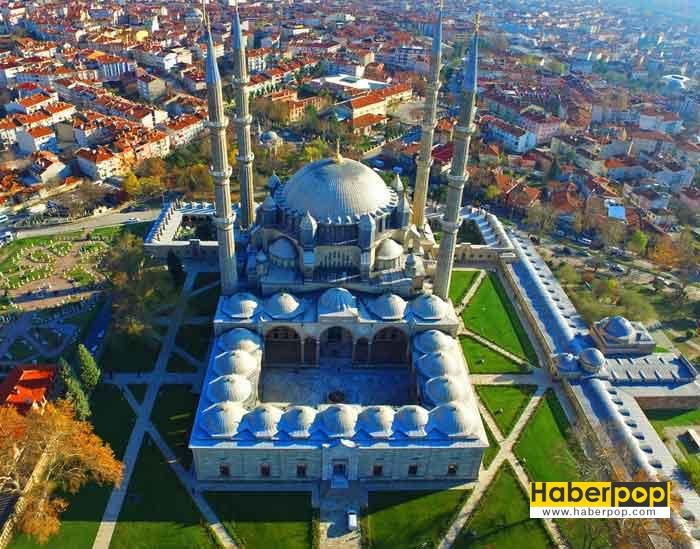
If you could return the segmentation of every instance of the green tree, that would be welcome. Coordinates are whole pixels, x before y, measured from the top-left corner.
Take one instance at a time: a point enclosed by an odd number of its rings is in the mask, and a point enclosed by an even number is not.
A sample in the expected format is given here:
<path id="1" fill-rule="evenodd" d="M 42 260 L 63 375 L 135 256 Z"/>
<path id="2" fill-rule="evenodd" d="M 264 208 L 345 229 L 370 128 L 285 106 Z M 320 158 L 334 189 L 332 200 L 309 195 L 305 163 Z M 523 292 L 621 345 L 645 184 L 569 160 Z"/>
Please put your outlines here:
<path id="1" fill-rule="evenodd" d="M 123 189 L 130 197 L 134 198 L 140 195 L 141 187 L 139 180 L 135 174 L 131 171 L 128 171 L 125 175 L 123 179 Z"/>
<path id="2" fill-rule="evenodd" d="M 629 241 L 628 246 L 631 250 L 639 255 L 644 255 L 646 251 L 648 244 L 649 239 L 646 233 L 638 229 L 631 236 Z"/>
<path id="3" fill-rule="evenodd" d="M 71 403 L 76 412 L 76 416 L 80 419 L 83 420 L 91 416 L 91 411 L 88 399 L 80 383 L 69 365 L 70 371 L 63 381 L 63 395 L 65 399 Z"/>
<path id="4" fill-rule="evenodd" d="M 625 227 L 621 222 L 614 220 L 607 220 L 603 222 L 599 228 L 600 237 L 604 244 L 609 247 L 615 247 L 622 244 L 625 234 Z"/>
<path id="5" fill-rule="evenodd" d="M 150 177 L 155 178 L 160 181 L 165 175 L 167 171 L 167 166 L 163 159 L 156 157 L 152 157 L 144 160 L 137 168 L 136 173 L 139 177 Z"/>
<path id="6" fill-rule="evenodd" d="M 578 272 L 570 263 L 565 263 L 559 268 L 558 272 L 559 278 L 564 285 L 572 285 L 580 283 L 581 278 Z"/>
<path id="7" fill-rule="evenodd" d="M 631 320 L 647 322 L 654 319 L 656 316 L 655 310 L 647 298 L 634 291 L 622 291 L 620 297 L 618 304 L 624 308 L 624 316 Z"/>
<path id="8" fill-rule="evenodd" d="M 490 185 L 486 188 L 484 196 L 487 201 L 493 201 L 499 198 L 502 193 L 500 188 L 496 185 Z"/>
<path id="9" fill-rule="evenodd" d="M 79 369 L 80 369 L 80 378 L 84 389 L 89 393 L 93 391 L 99 382 L 101 376 L 101 372 L 93 356 L 83 344 L 80 344 L 77 349 Z"/>

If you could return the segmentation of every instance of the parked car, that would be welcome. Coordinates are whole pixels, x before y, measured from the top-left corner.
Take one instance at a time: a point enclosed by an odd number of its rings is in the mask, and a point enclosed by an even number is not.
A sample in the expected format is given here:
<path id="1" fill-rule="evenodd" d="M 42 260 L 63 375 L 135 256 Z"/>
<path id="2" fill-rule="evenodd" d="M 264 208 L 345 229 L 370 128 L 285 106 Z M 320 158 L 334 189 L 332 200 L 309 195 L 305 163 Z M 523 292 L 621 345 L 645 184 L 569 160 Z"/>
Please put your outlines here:
<path id="1" fill-rule="evenodd" d="M 347 526 L 349 531 L 355 531 L 358 526 L 358 516 L 357 511 L 353 510 L 347 510 Z"/>
<path id="2" fill-rule="evenodd" d="M 609 267 L 611 271 L 624 274 L 627 270 L 622 266 L 618 264 L 613 263 Z"/>

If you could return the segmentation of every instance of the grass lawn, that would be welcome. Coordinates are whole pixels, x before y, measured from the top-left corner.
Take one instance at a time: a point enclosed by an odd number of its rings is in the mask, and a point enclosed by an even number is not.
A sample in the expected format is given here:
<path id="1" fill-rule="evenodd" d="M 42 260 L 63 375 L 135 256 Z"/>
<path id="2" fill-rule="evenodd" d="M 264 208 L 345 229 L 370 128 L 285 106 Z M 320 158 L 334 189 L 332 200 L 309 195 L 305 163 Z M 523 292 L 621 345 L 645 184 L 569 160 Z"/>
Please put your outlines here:
<path id="1" fill-rule="evenodd" d="M 187 311 L 190 316 L 207 316 L 212 317 L 214 316 L 220 295 L 220 286 L 215 286 L 188 298 Z"/>
<path id="2" fill-rule="evenodd" d="M 133 384 L 128 386 L 135 399 L 140 403 L 144 403 L 143 402 L 147 389 L 147 384 Z"/>
<path id="3" fill-rule="evenodd" d="M 9 547 L 13 549 L 38 548 L 44 547 L 54 549 L 87 549 L 91 548 L 111 491 L 110 487 L 103 487 L 93 483 L 87 485 L 76 494 L 67 496 L 70 505 L 66 512 L 61 515 L 62 524 L 57 535 L 49 540 L 43 547 L 24 535 L 16 535 Z M 96 388 L 91 398 L 92 415 L 91 420 L 95 428 L 95 432 L 111 445 L 117 457 L 121 457 L 125 451 L 134 423 L 134 417 L 131 408 L 117 387 L 109 385 L 101 385 Z"/>
<path id="4" fill-rule="evenodd" d="M 529 519 L 529 502 L 509 465 L 502 465 L 467 523 L 457 538 L 453 547 L 457 548 L 478 547 L 519 549 L 524 546 L 530 549 L 550 547 L 554 546 L 540 519 Z"/>
<path id="5" fill-rule="evenodd" d="M 142 238 L 145 237 L 153 222 L 149 221 L 148 222 L 134 223 L 99 228 L 89 231 L 92 239 L 99 239 L 113 240 L 122 234 L 130 233 Z"/>
<path id="6" fill-rule="evenodd" d="M 479 275 L 480 271 L 478 270 L 469 271 L 461 270 L 453 270 L 449 292 L 449 297 L 455 306 L 459 304 Z"/>
<path id="7" fill-rule="evenodd" d="M 363 518 L 363 526 L 371 549 L 388 549 L 436 546 L 458 511 L 463 505 L 470 491 L 462 490 L 443 490 L 445 491 L 385 492 L 370 492 L 368 496 L 368 507 L 367 516 Z"/>
<path id="8" fill-rule="evenodd" d="M 514 426 L 536 389 L 535 385 L 493 386 L 482 385 L 475 388 L 480 398 L 493 417 L 501 432 L 504 436 L 508 435 Z"/>
<path id="9" fill-rule="evenodd" d="M 514 354 L 527 360 L 534 365 L 538 364 L 536 354 L 498 277 L 494 273 L 490 273 L 483 281 L 462 314 L 466 327 Z"/>
<path id="10" fill-rule="evenodd" d="M 110 546 L 111 549 L 157 548 L 211 548 L 217 546 L 202 523 L 203 519 L 187 491 L 181 484 L 156 446 L 151 442 L 149 437 L 145 437 L 139 455 L 118 520 Z"/>
<path id="11" fill-rule="evenodd" d="M 305 549 L 311 546 L 311 524 L 312 512 L 310 495 L 305 493 L 256 493 L 212 492 L 204 495 L 229 533 L 247 549 L 266 549 L 270 548 Z"/>
<path id="12" fill-rule="evenodd" d="M 204 324 L 190 325 L 185 324 L 181 326 L 177 334 L 175 343 L 179 347 L 194 357 L 204 361 L 213 333 L 212 326 L 208 323 Z"/>
<path id="13" fill-rule="evenodd" d="M 490 446 L 485 450 L 482 461 L 484 468 L 488 469 L 493 460 L 496 456 L 500 447 L 499 443 L 496 440 L 487 423 L 482 418 L 482 422 L 484 426 L 487 436 L 488 441 Z"/>
<path id="14" fill-rule="evenodd" d="M 167 371 L 170 372 L 187 373 L 191 373 L 196 372 L 196 367 L 187 361 L 179 355 L 174 352 L 170 355 L 167 367 Z"/>
<path id="15" fill-rule="evenodd" d="M 158 430 L 184 467 L 188 468 L 192 459 L 191 452 L 187 447 L 189 440 L 190 429 L 193 423 L 199 397 L 191 392 L 189 385 L 165 385 L 160 390 L 151 415 L 151 419 Z"/>
<path id="16" fill-rule="evenodd" d="M 196 290 L 214 282 L 218 282 L 220 279 L 220 274 L 217 272 L 200 272 L 197 276 L 194 283 L 192 290 Z"/>
<path id="17" fill-rule="evenodd" d="M 667 427 L 683 427 L 687 426 L 700 425 L 700 409 L 679 410 L 669 409 L 652 409 L 644 411 L 652 425 L 661 437 L 663 434 L 663 429 Z"/>
<path id="18" fill-rule="evenodd" d="M 103 370 L 112 370 L 116 372 L 135 372 L 140 371 L 145 372 L 150 371 L 154 368 L 160 348 L 160 343 L 152 338 L 145 336 L 131 336 L 109 332 L 104 349 L 99 358 L 99 364 Z M 124 354 L 127 349 L 129 354 Z"/>
<path id="19" fill-rule="evenodd" d="M 460 343 L 469 368 L 470 373 L 479 374 L 521 373 L 525 372 L 525 368 L 516 363 L 497 352 L 496 352 L 475 340 L 467 336 L 460 336 Z"/>

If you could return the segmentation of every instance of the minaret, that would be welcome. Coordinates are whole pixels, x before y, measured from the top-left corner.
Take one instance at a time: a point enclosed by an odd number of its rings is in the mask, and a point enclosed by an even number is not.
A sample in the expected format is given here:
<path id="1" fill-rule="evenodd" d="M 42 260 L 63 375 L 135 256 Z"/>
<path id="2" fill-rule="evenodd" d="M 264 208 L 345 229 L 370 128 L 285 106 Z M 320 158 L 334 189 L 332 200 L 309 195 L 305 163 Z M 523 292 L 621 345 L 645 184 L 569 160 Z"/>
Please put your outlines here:
<path id="1" fill-rule="evenodd" d="M 471 137 L 475 130 L 474 120 L 476 108 L 478 45 L 478 35 L 481 15 L 477 14 L 475 22 L 475 30 L 463 79 L 460 102 L 460 115 L 455 129 L 454 150 L 450 174 L 448 176 L 448 192 L 445 213 L 442 220 L 443 235 L 440 244 L 438 259 L 435 276 L 434 293 L 445 300 L 448 296 L 457 241 L 457 234 L 462 220 L 460 214 L 463 190 L 468 177 L 467 167 Z"/>
<path id="2" fill-rule="evenodd" d="M 429 183 L 430 169 L 432 162 L 432 150 L 437 111 L 438 94 L 440 86 L 440 72 L 442 45 L 442 24 L 443 2 L 440 0 L 438 17 L 434 31 L 432 44 L 430 72 L 426 93 L 419 155 L 417 159 L 417 168 L 413 204 L 413 222 L 421 233 L 423 233 L 425 218 L 425 210 Z"/>
<path id="3" fill-rule="evenodd" d="M 252 152 L 250 131 L 252 120 L 249 110 L 248 94 L 247 87 L 249 81 L 244 41 L 237 4 L 236 3 L 232 34 L 233 44 L 234 76 L 232 81 L 236 106 L 236 116 L 234 120 L 238 145 L 238 154 L 236 158 L 239 165 L 240 203 L 240 216 L 239 224 L 242 230 L 248 230 L 254 222 L 253 189 L 253 162 L 254 156 Z"/>
<path id="4" fill-rule="evenodd" d="M 228 163 L 228 154 L 226 136 L 226 129 L 228 121 L 224 114 L 224 109 L 221 77 L 218 69 L 208 16 L 205 11 L 205 21 L 207 37 L 206 77 L 208 108 L 208 124 L 210 135 L 212 157 L 210 170 L 215 186 L 215 213 L 214 222 L 217 231 L 218 251 L 221 276 L 221 287 L 222 295 L 230 295 L 235 292 L 238 280 L 235 252 L 233 220 L 231 204 L 229 180 L 231 175 L 231 169 Z"/>

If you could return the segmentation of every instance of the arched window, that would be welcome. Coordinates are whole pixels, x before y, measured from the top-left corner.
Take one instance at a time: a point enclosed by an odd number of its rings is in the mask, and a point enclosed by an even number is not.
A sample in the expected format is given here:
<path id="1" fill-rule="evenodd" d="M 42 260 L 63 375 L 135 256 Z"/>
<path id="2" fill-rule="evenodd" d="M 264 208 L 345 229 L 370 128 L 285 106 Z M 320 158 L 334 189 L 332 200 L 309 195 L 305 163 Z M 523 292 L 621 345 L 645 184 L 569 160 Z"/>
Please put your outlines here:
<path id="1" fill-rule="evenodd" d="M 403 363 L 407 361 L 408 338 L 404 332 L 395 327 L 388 327 L 380 330 L 373 338 L 371 352 L 371 359 L 372 363 Z"/>
<path id="2" fill-rule="evenodd" d="M 266 364 L 297 364 L 301 362 L 301 343 L 300 338 L 296 331 L 286 326 L 280 326 L 272 329 L 265 336 L 265 344 L 264 357 Z"/>

